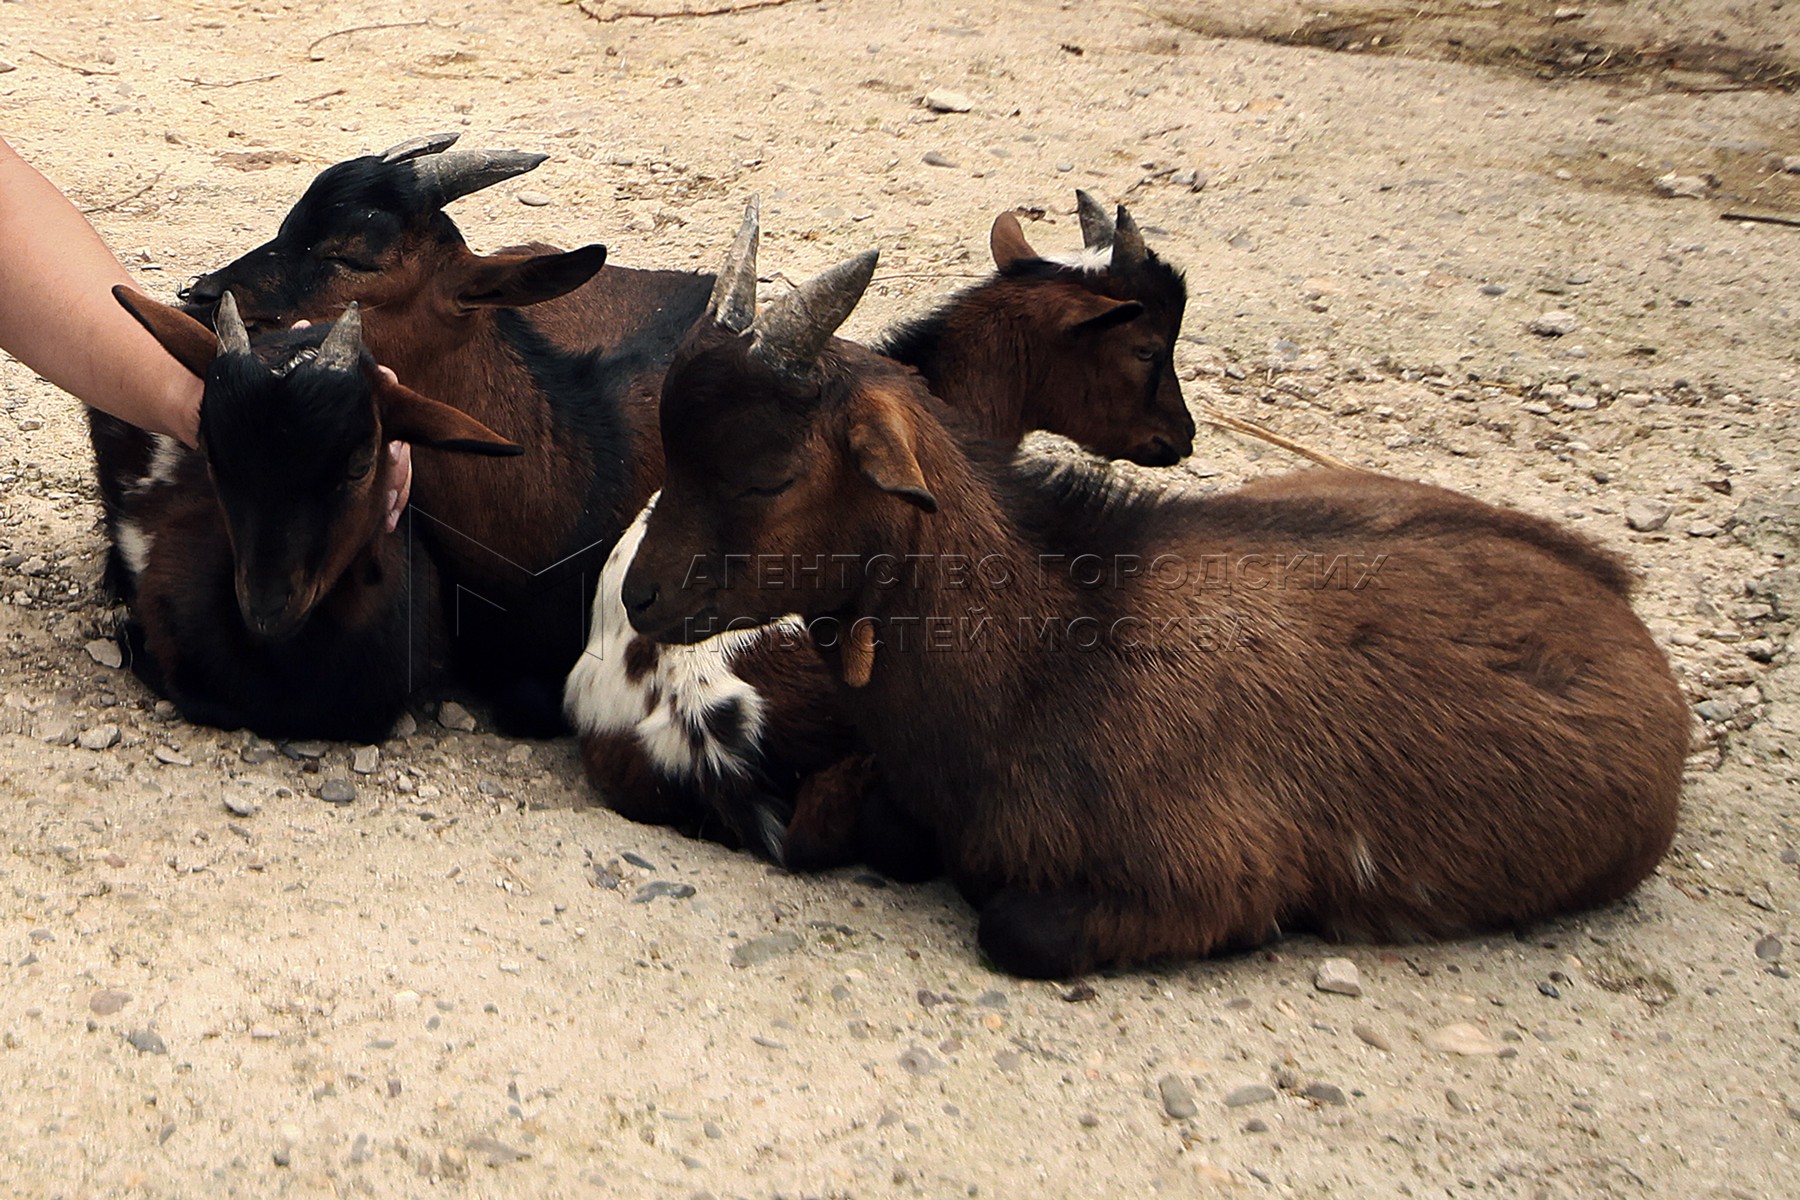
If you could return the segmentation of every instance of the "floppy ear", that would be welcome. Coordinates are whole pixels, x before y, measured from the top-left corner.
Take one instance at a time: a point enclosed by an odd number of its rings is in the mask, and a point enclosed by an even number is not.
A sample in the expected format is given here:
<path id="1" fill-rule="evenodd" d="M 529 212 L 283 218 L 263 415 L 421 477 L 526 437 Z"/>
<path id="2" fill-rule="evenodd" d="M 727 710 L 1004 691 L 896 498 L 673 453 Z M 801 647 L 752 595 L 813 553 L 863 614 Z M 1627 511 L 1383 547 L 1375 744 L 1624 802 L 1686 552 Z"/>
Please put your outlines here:
<path id="1" fill-rule="evenodd" d="M 1026 240 L 1016 215 L 1010 212 L 999 214 L 995 220 L 990 233 L 990 248 L 996 267 L 1003 270 L 1014 262 L 1039 257 Z"/>
<path id="2" fill-rule="evenodd" d="M 114 285 L 112 295 L 157 341 L 165 350 L 195 376 L 203 378 L 220 350 L 220 341 L 214 332 L 184 312 L 151 299 L 125 285 Z"/>
<path id="3" fill-rule="evenodd" d="M 1096 333 L 1127 323 L 1141 315 L 1145 311 L 1143 303 L 1132 300 L 1119 300 L 1084 291 L 1080 297 L 1068 305 L 1062 317 L 1063 331 L 1070 335 Z"/>
<path id="4" fill-rule="evenodd" d="M 879 389 L 869 389 L 864 392 L 849 431 L 850 452 L 864 478 L 882 491 L 902 499 L 927 513 L 936 513 L 938 502 L 928 489 L 916 457 L 913 432 L 900 401 Z"/>
<path id="5" fill-rule="evenodd" d="M 489 456 L 511 456 L 523 453 L 523 447 L 503 438 L 484 425 L 451 406 L 430 399 L 378 373 L 375 394 L 385 438 L 418 445 Z"/>
<path id="6" fill-rule="evenodd" d="M 573 251 L 540 255 L 510 254 L 488 256 L 479 260 L 458 290 L 457 303 L 467 307 L 518 307 L 534 304 L 561 296 L 585 284 L 604 264 L 607 252 L 603 245 L 593 244 Z"/>

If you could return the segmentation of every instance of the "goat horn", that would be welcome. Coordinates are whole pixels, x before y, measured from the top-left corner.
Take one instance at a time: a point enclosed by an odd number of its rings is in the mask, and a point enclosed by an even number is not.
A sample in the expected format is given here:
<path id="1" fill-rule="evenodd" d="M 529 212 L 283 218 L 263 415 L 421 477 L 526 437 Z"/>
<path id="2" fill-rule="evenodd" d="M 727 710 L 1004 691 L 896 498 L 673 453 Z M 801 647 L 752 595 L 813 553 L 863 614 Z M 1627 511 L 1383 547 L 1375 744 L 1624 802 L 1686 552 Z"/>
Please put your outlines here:
<path id="1" fill-rule="evenodd" d="M 548 158 L 546 154 L 514 151 L 452 151 L 405 159 L 403 164 L 410 169 L 424 199 L 434 208 L 441 208 L 459 198 L 534 169 Z"/>
<path id="2" fill-rule="evenodd" d="M 828 341 L 858 303 L 869 284 L 878 259 L 878 251 L 870 250 L 830 269 L 766 306 L 750 326 L 756 336 L 749 355 L 783 374 L 802 375 L 809 371 Z"/>
<path id="3" fill-rule="evenodd" d="M 360 310 L 357 302 L 352 302 L 333 326 L 319 347 L 315 360 L 316 366 L 322 369 L 345 371 L 355 370 L 359 365 L 362 347 Z"/>
<path id="4" fill-rule="evenodd" d="M 460 136 L 460 132 L 445 132 L 426 135 L 406 140 L 387 149 L 381 156 L 382 163 L 395 163 L 426 155 L 441 153 L 456 142 Z"/>
<path id="5" fill-rule="evenodd" d="M 1085 248 L 1090 249 L 1102 248 L 1113 243 L 1115 236 L 1114 222 L 1093 196 L 1084 190 L 1078 189 L 1076 193 L 1078 204 L 1078 212 Z"/>
<path id="6" fill-rule="evenodd" d="M 1114 270 L 1129 271 L 1142 265 L 1147 261 L 1148 252 L 1141 233 L 1132 217 L 1124 205 L 1118 205 L 1111 265 Z"/>
<path id="7" fill-rule="evenodd" d="M 241 353 L 251 353 L 250 337 L 234 297 L 230 291 L 225 291 L 219 300 L 214 323 L 222 354 Z"/>
<path id="8" fill-rule="evenodd" d="M 755 317 L 757 282 L 757 256 L 760 233 L 760 198 L 754 194 L 748 202 L 740 228 L 716 279 L 706 312 L 712 321 L 734 333 L 740 333 L 751 326 Z"/>

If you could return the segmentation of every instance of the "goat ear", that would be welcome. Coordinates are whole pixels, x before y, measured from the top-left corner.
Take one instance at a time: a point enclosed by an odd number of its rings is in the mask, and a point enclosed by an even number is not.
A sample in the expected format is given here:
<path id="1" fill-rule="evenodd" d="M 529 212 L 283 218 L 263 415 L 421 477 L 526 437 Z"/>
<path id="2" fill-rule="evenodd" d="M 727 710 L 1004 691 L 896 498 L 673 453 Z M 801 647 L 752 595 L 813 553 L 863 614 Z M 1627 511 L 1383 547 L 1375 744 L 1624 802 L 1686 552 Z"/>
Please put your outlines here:
<path id="1" fill-rule="evenodd" d="M 490 456 L 511 456 L 523 453 L 523 447 L 504 438 L 466 414 L 448 405 L 430 399 L 381 374 L 377 380 L 375 391 L 385 438 L 423 446 Z"/>
<path id="2" fill-rule="evenodd" d="M 194 375 L 203 378 L 220 351 L 220 342 L 214 332 L 184 312 L 151 299 L 124 285 L 114 285 L 112 294 L 122 307 L 136 319 L 166 351 Z"/>
<path id="3" fill-rule="evenodd" d="M 1007 212 L 999 215 L 995 220 L 990 233 L 990 248 L 996 267 L 1003 270 L 1015 262 L 1039 257 L 1026 240 L 1020 223 L 1014 213 Z"/>
<path id="4" fill-rule="evenodd" d="M 603 245 L 593 244 L 573 251 L 540 255 L 514 254 L 493 255 L 478 260 L 459 290 L 456 302 L 466 307 L 517 307 L 531 305 L 567 294 L 586 283 L 605 263 L 607 251 Z"/>
<path id="5" fill-rule="evenodd" d="M 900 401 L 881 390 L 868 390 L 861 397 L 849 431 L 849 449 L 862 476 L 882 491 L 904 500 L 927 513 L 936 513 L 939 504 L 929 490 L 916 457 L 914 433 Z"/>
<path id="6" fill-rule="evenodd" d="M 1144 304 L 1134 300 L 1119 300 L 1093 293 L 1083 292 L 1080 298 L 1071 303 L 1063 316 L 1063 330 L 1070 335 L 1096 333 L 1133 321 L 1145 311 Z"/>

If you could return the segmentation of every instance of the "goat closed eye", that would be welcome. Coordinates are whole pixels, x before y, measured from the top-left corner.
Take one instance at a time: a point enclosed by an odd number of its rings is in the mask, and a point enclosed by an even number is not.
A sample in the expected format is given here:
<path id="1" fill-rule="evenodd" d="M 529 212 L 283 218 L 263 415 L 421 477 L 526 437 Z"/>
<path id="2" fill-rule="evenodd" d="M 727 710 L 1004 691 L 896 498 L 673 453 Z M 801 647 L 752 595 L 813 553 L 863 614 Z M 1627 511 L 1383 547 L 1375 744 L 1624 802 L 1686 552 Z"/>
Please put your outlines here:
<path id="1" fill-rule="evenodd" d="M 744 488 L 739 494 L 739 498 L 755 497 L 770 498 L 778 496 L 787 491 L 796 480 L 791 478 L 777 484 L 765 486 L 752 486 Z"/>
<path id="2" fill-rule="evenodd" d="M 374 273 L 379 268 L 339 255 L 325 255 L 323 261 L 360 273 Z"/>
<path id="3" fill-rule="evenodd" d="M 374 462 L 374 453 L 360 453 L 349 462 L 346 474 L 347 482 L 357 482 L 367 477 L 373 468 Z"/>

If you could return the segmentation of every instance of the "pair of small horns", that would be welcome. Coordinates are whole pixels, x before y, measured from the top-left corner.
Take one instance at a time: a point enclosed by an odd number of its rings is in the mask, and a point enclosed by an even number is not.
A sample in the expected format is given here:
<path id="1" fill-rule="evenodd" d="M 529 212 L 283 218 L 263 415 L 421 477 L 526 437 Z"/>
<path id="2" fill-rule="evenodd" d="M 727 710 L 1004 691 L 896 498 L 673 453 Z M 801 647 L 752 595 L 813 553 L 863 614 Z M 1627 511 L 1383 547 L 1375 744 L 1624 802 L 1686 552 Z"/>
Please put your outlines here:
<path id="1" fill-rule="evenodd" d="M 362 345 L 360 309 L 358 303 L 352 302 L 333 325 L 317 351 L 313 361 L 314 367 L 340 371 L 355 370 L 360 362 Z M 227 290 L 220 299 L 215 319 L 215 324 L 221 354 L 251 353 L 250 337 L 233 295 Z"/>
<path id="2" fill-rule="evenodd" d="M 446 152 L 461 136 L 453 131 L 410 139 L 392 146 L 380 156 L 380 161 L 412 175 L 419 196 L 432 208 L 441 208 L 459 198 L 534 169 L 547 159 L 548 155 L 515 151 L 468 151 Z"/>
<path id="3" fill-rule="evenodd" d="M 1122 204 L 1117 207 L 1116 218 L 1109 216 L 1103 207 L 1087 191 L 1077 189 L 1078 212 L 1085 248 L 1092 249 L 1112 248 L 1112 267 L 1123 270 L 1141 265 L 1146 261 L 1148 252 L 1141 233 L 1126 207 Z"/>
<path id="4" fill-rule="evenodd" d="M 760 202 L 753 195 L 746 208 L 744 219 L 717 277 L 707 311 L 710 320 L 733 333 L 753 333 L 750 356 L 784 375 L 805 375 L 866 291 L 878 260 L 878 251 L 870 250 L 829 269 L 757 311 L 757 253 L 760 234 Z"/>

